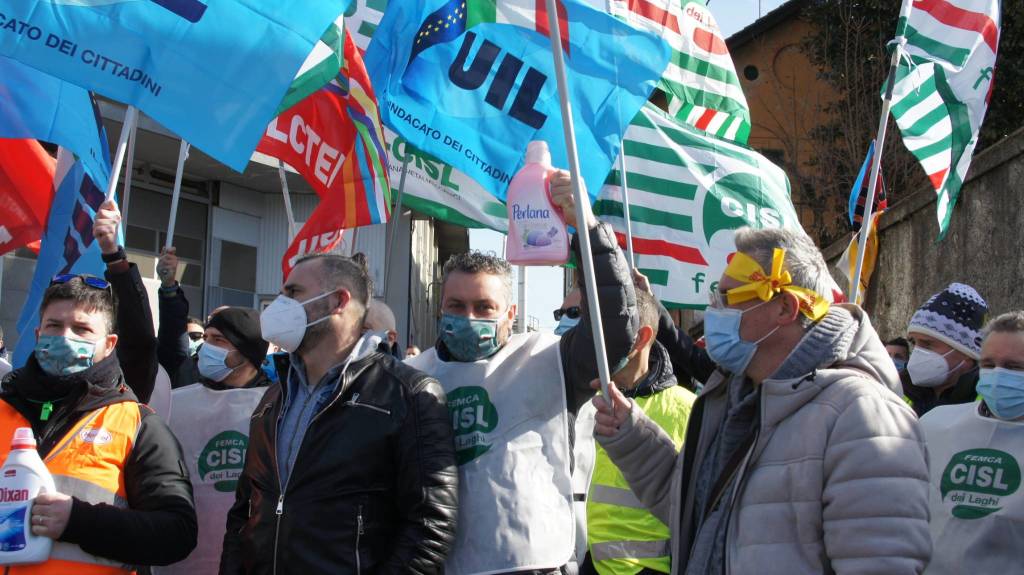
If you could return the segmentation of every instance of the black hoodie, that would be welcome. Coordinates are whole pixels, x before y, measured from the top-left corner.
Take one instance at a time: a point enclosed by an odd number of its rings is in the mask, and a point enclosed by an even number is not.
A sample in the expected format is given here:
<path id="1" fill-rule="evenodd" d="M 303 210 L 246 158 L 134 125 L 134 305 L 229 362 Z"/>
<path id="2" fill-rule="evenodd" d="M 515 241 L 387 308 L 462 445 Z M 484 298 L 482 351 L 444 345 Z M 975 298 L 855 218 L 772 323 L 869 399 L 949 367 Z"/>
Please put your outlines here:
<path id="1" fill-rule="evenodd" d="M 137 437 L 125 466 L 125 486 L 128 508 L 124 509 L 104 504 L 93 505 L 75 498 L 67 527 L 59 540 L 78 545 L 88 553 L 130 565 L 166 565 L 185 559 L 196 545 L 197 527 L 191 488 L 180 446 L 166 424 L 147 407 L 139 404 L 142 420 Z M 125 381 L 115 352 L 81 373 L 56 377 L 46 374 L 32 355 L 23 368 L 11 372 L 0 385 L 0 398 L 16 409 L 31 425 L 38 439 L 38 453 L 44 458 L 70 429 L 89 413 L 103 407 L 122 402 L 138 403 L 136 397 Z M 45 402 L 53 403 L 53 411 L 44 422 L 40 417 Z"/>

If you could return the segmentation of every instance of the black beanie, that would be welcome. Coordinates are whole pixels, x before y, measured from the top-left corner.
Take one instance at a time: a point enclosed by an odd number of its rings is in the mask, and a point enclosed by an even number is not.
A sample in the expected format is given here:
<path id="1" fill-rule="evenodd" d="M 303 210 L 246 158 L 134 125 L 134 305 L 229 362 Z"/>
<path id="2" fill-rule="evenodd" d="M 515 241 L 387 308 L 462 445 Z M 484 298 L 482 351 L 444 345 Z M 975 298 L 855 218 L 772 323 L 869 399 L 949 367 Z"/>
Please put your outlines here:
<path id="1" fill-rule="evenodd" d="M 227 340 L 251 363 L 258 369 L 261 368 L 269 347 L 268 343 L 262 339 L 259 313 L 252 309 L 236 307 L 232 307 L 221 310 L 212 315 L 206 326 L 220 331 Z"/>

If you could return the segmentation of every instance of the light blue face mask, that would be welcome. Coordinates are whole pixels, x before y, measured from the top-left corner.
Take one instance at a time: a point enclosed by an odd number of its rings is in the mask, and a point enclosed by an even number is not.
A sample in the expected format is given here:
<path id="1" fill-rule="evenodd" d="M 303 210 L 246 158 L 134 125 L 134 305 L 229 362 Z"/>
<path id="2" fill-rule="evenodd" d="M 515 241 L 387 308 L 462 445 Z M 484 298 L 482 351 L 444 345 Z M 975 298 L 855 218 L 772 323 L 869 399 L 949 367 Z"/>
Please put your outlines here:
<path id="1" fill-rule="evenodd" d="M 897 358 L 893 358 L 892 360 L 897 371 L 897 372 L 901 372 L 905 370 L 907 364 L 906 360 L 904 360 Z"/>
<path id="2" fill-rule="evenodd" d="M 1002 368 L 981 369 L 977 389 L 991 412 L 999 418 L 1005 420 L 1016 420 L 1024 417 L 1024 371 L 1013 370 Z"/>
<path id="3" fill-rule="evenodd" d="M 580 318 L 570 318 L 566 315 L 563 315 L 558 324 L 554 330 L 554 335 L 561 336 L 580 323 Z"/>
<path id="4" fill-rule="evenodd" d="M 201 339 L 195 340 L 189 340 L 189 356 L 195 356 L 198 352 L 204 341 L 205 340 Z"/>
<path id="5" fill-rule="evenodd" d="M 472 319 L 465 316 L 455 315 L 444 313 L 439 324 L 440 337 L 451 355 L 458 361 L 471 362 L 485 359 L 495 354 L 501 347 L 498 342 L 498 320 Z"/>
<path id="6" fill-rule="evenodd" d="M 221 382 L 229 376 L 235 369 L 226 365 L 226 358 L 230 351 L 213 345 L 209 343 L 205 343 L 199 351 L 198 360 L 198 369 L 201 376 L 215 382 Z"/>
<path id="7" fill-rule="evenodd" d="M 37 361 L 44 372 L 52 376 L 65 376 L 84 371 L 92 367 L 96 344 L 87 340 L 56 335 L 39 335 L 34 352 Z"/>
<path id="8" fill-rule="evenodd" d="M 740 375 L 744 373 L 749 363 L 756 353 L 758 345 L 778 330 L 780 325 L 755 342 L 747 342 L 740 337 L 740 330 L 742 315 L 770 302 L 762 302 L 754 306 L 744 310 L 725 308 L 708 307 L 705 311 L 704 320 L 704 334 L 707 352 L 713 361 L 721 367 L 734 375 Z"/>

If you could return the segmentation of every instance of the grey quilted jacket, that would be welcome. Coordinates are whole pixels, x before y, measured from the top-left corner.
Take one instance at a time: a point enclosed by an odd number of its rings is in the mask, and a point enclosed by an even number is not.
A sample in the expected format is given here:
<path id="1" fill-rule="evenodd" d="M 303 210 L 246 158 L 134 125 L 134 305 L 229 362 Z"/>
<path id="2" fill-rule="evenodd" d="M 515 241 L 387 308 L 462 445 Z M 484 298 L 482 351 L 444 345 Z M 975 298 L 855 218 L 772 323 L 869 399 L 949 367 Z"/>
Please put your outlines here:
<path id="1" fill-rule="evenodd" d="M 927 450 L 914 413 L 899 397 L 900 382 L 892 363 L 864 312 L 855 306 L 834 305 L 827 316 L 812 328 L 782 366 L 813 358 L 815 368 L 798 377 L 763 381 L 759 428 L 753 444 L 735 470 L 737 479 L 723 496 L 732 500 L 726 539 L 726 573 L 730 575 L 876 574 L 895 575 L 922 573 L 930 557 Z M 598 438 L 641 502 L 672 529 L 672 575 L 683 574 L 695 535 L 693 498 L 695 473 L 713 441 L 726 412 L 728 375 L 716 370 L 694 408 L 682 454 L 676 452 L 670 439 L 634 402 L 629 418 L 615 436 Z"/>

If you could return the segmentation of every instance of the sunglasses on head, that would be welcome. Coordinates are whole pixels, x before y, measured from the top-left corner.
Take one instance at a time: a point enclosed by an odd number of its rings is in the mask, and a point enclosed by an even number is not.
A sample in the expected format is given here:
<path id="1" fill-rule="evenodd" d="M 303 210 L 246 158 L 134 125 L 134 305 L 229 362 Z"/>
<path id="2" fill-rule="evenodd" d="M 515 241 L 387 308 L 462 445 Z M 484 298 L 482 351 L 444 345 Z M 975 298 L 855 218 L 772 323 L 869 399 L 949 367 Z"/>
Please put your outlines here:
<path id="1" fill-rule="evenodd" d="M 580 316 L 580 306 L 570 306 L 572 307 L 561 309 L 557 309 L 552 312 L 556 321 L 560 321 L 563 316 L 566 316 L 571 319 L 578 319 Z"/>
<path id="2" fill-rule="evenodd" d="M 86 274 L 60 274 L 53 277 L 49 285 L 64 284 L 76 278 L 81 279 L 84 284 L 95 289 L 108 290 L 111 288 L 111 284 L 104 279 L 99 277 Z"/>

